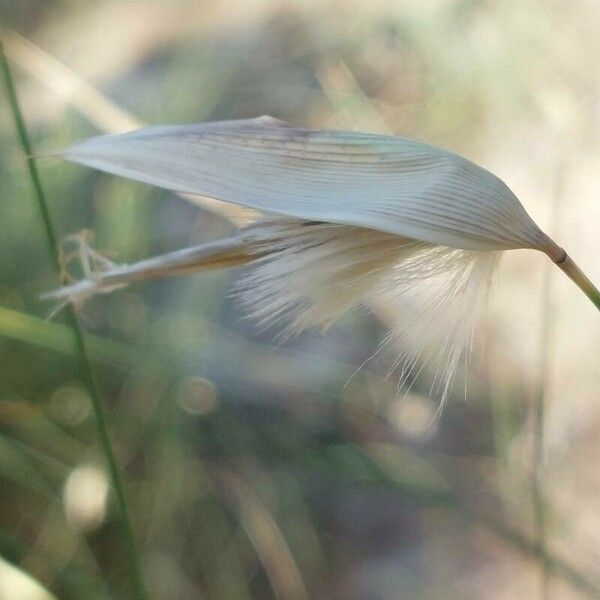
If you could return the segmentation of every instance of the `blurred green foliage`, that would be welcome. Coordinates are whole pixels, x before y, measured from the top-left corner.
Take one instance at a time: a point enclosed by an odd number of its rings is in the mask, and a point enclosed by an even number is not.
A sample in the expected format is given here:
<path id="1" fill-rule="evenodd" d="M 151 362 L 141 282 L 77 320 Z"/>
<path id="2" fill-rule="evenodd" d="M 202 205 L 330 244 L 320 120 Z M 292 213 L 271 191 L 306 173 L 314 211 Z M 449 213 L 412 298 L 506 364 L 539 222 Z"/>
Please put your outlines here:
<path id="1" fill-rule="evenodd" d="M 455 573 L 467 571 L 471 552 L 494 555 L 499 545 L 538 558 L 541 550 L 525 534 L 527 491 L 514 491 L 511 508 L 503 504 L 487 471 L 492 463 L 501 471 L 507 445 L 523 427 L 526 382 L 512 382 L 512 394 L 494 398 L 482 368 L 465 401 L 459 388 L 439 419 L 429 424 L 436 407 L 426 396 L 427 382 L 417 383 L 415 396 L 403 401 L 382 367 L 374 363 L 350 376 L 377 347 L 383 327 L 370 315 L 353 314 L 323 336 L 308 334 L 281 347 L 274 347 L 272 332 L 261 332 L 245 321 L 230 293 L 234 271 L 145 284 L 92 300 L 80 312 L 131 508 L 144 572 L 153 599 L 330 599 L 468 598 Z M 537 55 L 520 52 L 536 35 L 517 37 L 508 51 L 490 39 L 487 54 L 474 52 L 502 10 L 492 3 L 469 0 L 432 3 L 429 10 L 365 10 L 362 19 L 324 23 L 309 3 L 256 4 L 257 17 L 230 21 L 207 3 L 172 3 L 148 2 L 48 2 L 0 2 L 6 23 L 40 43 L 73 35 L 97 19 L 109 46 L 134 22 L 111 21 L 111 10 L 130 15 L 152 9 L 161 19 L 191 18 L 161 37 L 150 17 L 145 48 L 121 46 L 128 68 L 96 83 L 102 92 L 146 122 L 163 123 L 248 117 L 267 113 L 299 124 L 389 129 L 460 149 L 480 142 L 478 135 L 494 104 L 509 114 L 532 106 L 527 90 L 528 65 Z M 72 336 L 61 316 L 45 321 L 51 307 L 38 296 L 58 284 L 14 130 L 3 106 L 0 130 L 2 202 L 0 225 L 0 547 L 3 556 L 40 581 L 60 599 L 128 598 L 128 577 L 111 494 L 104 504 L 92 480 L 72 478 L 87 466 L 105 478 L 87 393 L 78 378 Z M 120 263 L 226 235 L 232 223 L 171 194 L 44 158 L 38 162 L 60 238 L 86 228 L 95 232 L 94 246 Z M 96 132 L 86 117 L 66 105 L 56 109 L 52 90 L 15 68 L 35 146 L 41 152 Z M 598 591 L 593 582 L 557 559 L 550 567 L 592 598 Z M 493 541 L 479 541 L 479 530 L 494 532 Z M 206 9 L 205 23 L 196 15 Z"/>

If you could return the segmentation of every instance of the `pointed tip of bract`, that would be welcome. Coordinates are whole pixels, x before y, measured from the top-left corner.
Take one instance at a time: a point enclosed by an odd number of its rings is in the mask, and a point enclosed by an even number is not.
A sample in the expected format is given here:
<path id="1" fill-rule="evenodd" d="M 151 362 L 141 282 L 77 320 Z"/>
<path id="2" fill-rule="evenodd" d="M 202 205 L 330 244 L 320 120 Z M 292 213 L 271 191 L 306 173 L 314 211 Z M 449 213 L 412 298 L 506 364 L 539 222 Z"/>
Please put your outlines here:
<path id="1" fill-rule="evenodd" d="M 35 160 L 51 158 L 60 159 L 65 159 L 65 148 L 60 150 L 51 150 L 36 152 L 28 156 L 29 159 L 33 159 Z"/>

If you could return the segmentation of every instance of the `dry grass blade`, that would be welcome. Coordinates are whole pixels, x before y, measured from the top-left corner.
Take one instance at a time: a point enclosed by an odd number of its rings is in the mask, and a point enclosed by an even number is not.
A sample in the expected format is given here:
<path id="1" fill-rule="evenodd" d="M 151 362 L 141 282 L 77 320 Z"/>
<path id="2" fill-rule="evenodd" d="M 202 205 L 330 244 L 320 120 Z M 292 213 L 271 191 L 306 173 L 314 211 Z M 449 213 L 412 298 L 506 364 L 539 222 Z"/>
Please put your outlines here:
<path id="1" fill-rule="evenodd" d="M 279 600 L 310 600 L 306 587 L 299 570 L 282 533 L 275 520 L 264 505 L 248 485 L 236 473 L 221 467 L 216 473 L 217 480 L 220 484 L 224 495 L 238 517 L 240 524 L 245 531 L 253 545 L 269 579 L 275 596 Z"/>
<path id="2" fill-rule="evenodd" d="M 13 62 L 45 84 L 70 105 L 84 115 L 102 131 L 118 133 L 142 127 L 143 123 L 128 112 L 115 104 L 98 90 L 59 61 L 15 32 L 7 31 L 3 37 L 5 53 Z"/>

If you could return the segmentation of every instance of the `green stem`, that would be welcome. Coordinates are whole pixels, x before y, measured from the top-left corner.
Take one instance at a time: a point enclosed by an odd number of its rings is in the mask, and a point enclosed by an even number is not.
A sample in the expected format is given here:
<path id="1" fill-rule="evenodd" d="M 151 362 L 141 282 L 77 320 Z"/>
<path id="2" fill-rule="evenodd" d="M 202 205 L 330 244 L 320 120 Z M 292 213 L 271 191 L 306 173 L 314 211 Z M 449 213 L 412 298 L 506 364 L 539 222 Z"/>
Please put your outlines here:
<path id="1" fill-rule="evenodd" d="M 583 293 L 588 297 L 598 310 L 600 310 L 600 292 L 592 282 L 573 261 L 569 256 L 565 254 L 563 259 L 554 263 L 583 291 Z"/>
<path id="2" fill-rule="evenodd" d="M 99 440 L 107 463 L 110 478 L 115 494 L 120 514 L 121 532 L 125 544 L 130 565 L 131 577 L 137 600 L 147 600 L 148 596 L 142 577 L 139 558 L 134 539 L 130 516 L 114 453 L 109 436 L 105 417 L 88 355 L 82 330 L 72 306 L 68 306 L 66 310 L 68 321 L 72 329 L 79 358 L 79 366 L 80 376 L 88 389 L 96 419 Z M 44 225 L 50 252 L 58 274 L 61 270 L 60 249 L 33 154 L 30 140 L 20 108 L 9 66 L 0 39 L 0 67 L 21 147 L 26 157 L 28 170 Z"/>

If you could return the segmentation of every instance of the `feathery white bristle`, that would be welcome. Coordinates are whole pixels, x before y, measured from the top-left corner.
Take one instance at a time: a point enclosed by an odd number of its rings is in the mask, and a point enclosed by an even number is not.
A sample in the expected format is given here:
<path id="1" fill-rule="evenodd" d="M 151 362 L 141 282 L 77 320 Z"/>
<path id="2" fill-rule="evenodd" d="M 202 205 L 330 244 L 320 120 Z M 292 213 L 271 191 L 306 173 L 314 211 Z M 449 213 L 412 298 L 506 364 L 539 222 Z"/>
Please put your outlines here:
<path id="1" fill-rule="evenodd" d="M 472 334 L 476 304 L 488 288 L 499 253 L 461 250 L 429 244 L 377 231 L 357 227 L 289 219 L 274 219 L 252 226 L 249 231 L 255 236 L 257 250 L 263 255 L 254 262 L 254 267 L 238 284 L 239 294 L 250 315 L 263 325 L 283 324 L 283 337 L 288 336 L 312 326 L 327 327 L 349 309 L 360 304 L 369 304 L 374 299 L 417 303 L 413 318 L 394 326 L 384 345 L 403 349 L 393 366 L 401 384 L 410 384 L 416 373 L 418 365 L 428 364 L 433 370 L 432 394 L 444 401 L 448 395 L 451 381 Z"/>
<path id="2" fill-rule="evenodd" d="M 380 281 L 381 276 L 404 257 L 413 253 L 423 243 L 386 233 L 356 227 L 317 222 L 308 222 L 292 219 L 275 218 L 255 224 L 248 231 L 254 236 L 256 251 L 262 255 L 254 261 L 252 269 L 244 275 L 237 286 L 242 302 L 250 315 L 262 325 L 285 323 L 284 335 L 290 335 L 312 326 L 327 327 L 350 308 L 360 303 L 368 291 Z"/>
<path id="3" fill-rule="evenodd" d="M 401 349 L 393 365 L 401 386 L 409 387 L 423 368 L 431 373 L 432 380 L 429 395 L 439 398 L 442 406 L 450 391 L 450 386 L 462 356 L 468 358 L 473 335 L 478 305 L 486 299 L 500 252 L 483 252 L 453 249 L 442 247 L 432 247 L 415 254 L 402 264 L 397 265 L 384 283 L 381 295 L 386 301 L 401 306 L 402 310 L 396 312 L 405 318 L 392 324 L 384 345 L 392 347 L 396 352 Z"/>
<path id="4" fill-rule="evenodd" d="M 367 228 L 273 216 L 252 225 L 230 238 L 167 254 L 128 265 L 116 265 L 94 251 L 83 236 L 76 236 L 77 251 L 70 256 L 80 257 L 85 279 L 45 295 L 60 302 L 59 308 L 69 302 L 80 305 L 93 295 L 107 293 L 134 281 L 202 270 L 233 264 L 253 263 L 237 285 L 237 292 L 248 314 L 262 326 L 282 325 L 280 338 L 286 338 L 312 326 L 326 328 L 348 310 L 359 305 L 372 305 L 382 300 L 393 303 L 402 302 L 416 307 L 410 318 L 393 325 L 381 348 L 392 347 L 401 353 L 392 366 L 400 385 L 410 385 L 426 363 L 433 372 L 432 394 L 444 401 L 460 359 L 472 333 L 476 305 L 489 284 L 498 253 L 454 249 Z"/>

